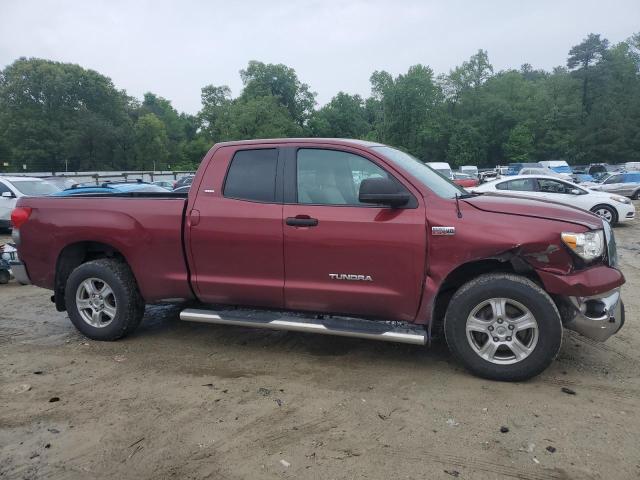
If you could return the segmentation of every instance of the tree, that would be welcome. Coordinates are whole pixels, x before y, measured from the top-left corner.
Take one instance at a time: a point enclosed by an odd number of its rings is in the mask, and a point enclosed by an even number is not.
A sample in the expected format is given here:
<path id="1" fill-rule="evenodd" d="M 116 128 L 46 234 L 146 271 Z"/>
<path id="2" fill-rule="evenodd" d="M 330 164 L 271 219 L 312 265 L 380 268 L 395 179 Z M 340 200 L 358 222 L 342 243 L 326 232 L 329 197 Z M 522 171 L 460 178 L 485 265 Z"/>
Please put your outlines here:
<path id="1" fill-rule="evenodd" d="M 311 91 L 307 84 L 300 82 L 294 69 L 281 64 L 267 64 L 253 60 L 249 62 L 247 68 L 240 71 L 240 75 L 244 85 L 241 96 L 243 100 L 267 96 L 271 96 L 277 99 L 280 104 L 286 108 L 293 119 L 300 126 L 304 126 L 315 105 L 315 93 Z"/>
<path id="2" fill-rule="evenodd" d="M 582 100 L 583 114 L 590 114 L 592 102 L 588 93 L 588 86 L 593 77 L 593 67 L 605 56 L 609 43 L 607 39 L 601 39 L 599 34 L 592 33 L 579 44 L 571 48 L 567 62 L 567 67 L 574 72 L 582 81 Z"/>
<path id="3" fill-rule="evenodd" d="M 323 137 L 364 138 L 370 130 L 370 125 L 367 118 L 367 113 L 363 99 L 358 95 L 350 95 L 340 91 L 329 103 L 313 114 L 309 122 L 309 129 L 312 136 Z"/>
<path id="4" fill-rule="evenodd" d="M 169 155 L 168 146 L 168 139 L 165 127 L 162 121 L 153 113 L 149 113 L 140 117 L 135 125 L 136 151 L 137 168 L 144 170 L 152 169 L 154 170 L 161 169 L 166 165 L 166 161 Z"/>
<path id="5" fill-rule="evenodd" d="M 126 122 L 125 109 L 128 99 L 124 93 L 116 90 L 110 79 L 92 70 L 87 70 L 77 65 L 32 58 L 20 58 L 0 72 L 0 121 L 5 141 L 10 147 L 14 168 L 25 163 L 29 170 L 59 171 L 67 165 L 72 169 L 112 161 L 112 148 L 115 131 L 119 125 Z"/>
<path id="6" fill-rule="evenodd" d="M 513 128 L 510 133 L 507 141 L 504 146 L 504 150 L 507 158 L 512 162 L 524 163 L 531 161 L 530 157 L 533 151 L 533 136 L 529 128 L 525 125 L 520 124 Z"/>

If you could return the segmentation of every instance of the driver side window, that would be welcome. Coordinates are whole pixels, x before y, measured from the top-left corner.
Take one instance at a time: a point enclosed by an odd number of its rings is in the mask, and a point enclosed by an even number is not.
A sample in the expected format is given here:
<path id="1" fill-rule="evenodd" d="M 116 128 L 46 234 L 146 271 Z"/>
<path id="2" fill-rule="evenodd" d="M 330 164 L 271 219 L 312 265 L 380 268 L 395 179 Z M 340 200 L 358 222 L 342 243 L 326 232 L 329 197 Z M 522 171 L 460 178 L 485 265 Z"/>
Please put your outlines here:
<path id="1" fill-rule="evenodd" d="M 549 193 L 570 194 L 572 190 L 569 185 L 559 181 L 548 179 L 538 178 L 539 190 L 540 192 Z"/>
<path id="2" fill-rule="evenodd" d="M 299 149 L 297 155 L 297 183 L 298 203 L 303 204 L 330 205 L 366 205 L 359 202 L 358 198 L 360 185 L 363 180 L 371 178 L 392 178 L 381 168 L 372 162 L 360 156 L 345 152 L 334 150 L 312 149 Z"/>

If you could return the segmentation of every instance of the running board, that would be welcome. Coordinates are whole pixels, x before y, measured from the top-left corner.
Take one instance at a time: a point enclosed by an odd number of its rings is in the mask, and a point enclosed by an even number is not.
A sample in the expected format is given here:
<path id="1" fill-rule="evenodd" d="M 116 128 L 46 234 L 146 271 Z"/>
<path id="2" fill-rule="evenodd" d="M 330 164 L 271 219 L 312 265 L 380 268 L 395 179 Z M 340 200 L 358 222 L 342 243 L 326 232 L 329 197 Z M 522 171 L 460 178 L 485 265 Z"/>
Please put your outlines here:
<path id="1" fill-rule="evenodd" d="M 348 317 L 333 317 L 315 318 L 275 312 L 251 310 L 220 310 L 186 309 L 180 313 L 180 319 L 184 321 L 237 326 L 242 327 L 250 327 L 322 334 L 419 345 L 427 345 L 427 331 L 421 326 L 400 322 L 392 322 L 365 320 Z"/>

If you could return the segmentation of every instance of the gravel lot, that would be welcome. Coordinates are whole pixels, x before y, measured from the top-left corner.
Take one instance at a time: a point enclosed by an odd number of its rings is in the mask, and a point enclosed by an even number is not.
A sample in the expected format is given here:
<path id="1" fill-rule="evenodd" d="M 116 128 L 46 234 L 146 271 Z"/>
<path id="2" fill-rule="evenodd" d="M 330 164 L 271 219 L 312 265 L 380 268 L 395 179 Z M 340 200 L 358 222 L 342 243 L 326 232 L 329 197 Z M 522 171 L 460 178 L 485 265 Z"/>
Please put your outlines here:
<path id="1" fill-rule="evenodd" d="M 475 379 L 453 361 L 442 343 L 430 348 L 310 335 L 183 323 L 178 321 L 178 306 L 149 306 L 144 322 L 133 336 L 115 343 L 92 342 L 79 335 L 63 313 L 57 313 L 49 300 L 50 292 L 13 282 L 0 288 L 0 477 L 9 479 L 38 478 L 135 478 L 139 479 L 184 478 L 240 479 L 245 478 L 333 478 L 482 479 L 513 478 L 525 480 L 562 479 L 640 479 L 640 294 L 640 221 L 616 229 L 621 263 L 628 282 L 624 290 L 628 321 L 623 330 L 603 345 L 567 332 L 559 358 L 544 374 L 526 383 L 506 384 Z"/>

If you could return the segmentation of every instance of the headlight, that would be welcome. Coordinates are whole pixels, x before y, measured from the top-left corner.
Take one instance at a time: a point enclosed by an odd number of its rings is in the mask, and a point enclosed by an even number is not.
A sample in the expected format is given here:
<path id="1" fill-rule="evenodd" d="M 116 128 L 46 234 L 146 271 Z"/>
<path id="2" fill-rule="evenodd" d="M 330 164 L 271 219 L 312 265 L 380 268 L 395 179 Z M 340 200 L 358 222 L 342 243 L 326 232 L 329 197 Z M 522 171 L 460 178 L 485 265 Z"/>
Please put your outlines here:
<path id="1" fill-rule="evenodd" d="M 631 203 L 630 199 L 629 199 L 625 197 L 615 195 L 611 195 L 610 198 L 615 201 L 621 203 L 625 204 L 629 204 Z"/>
<path id="2" fill-rule="evenodd" d="M 563 242 L 574 252 L 584 260 L 589 261 L 602 257 L 604 250 L 604 235 L 603 230 L 596 230 L 583 233 L 562 232 L 561 237 Z"/>

